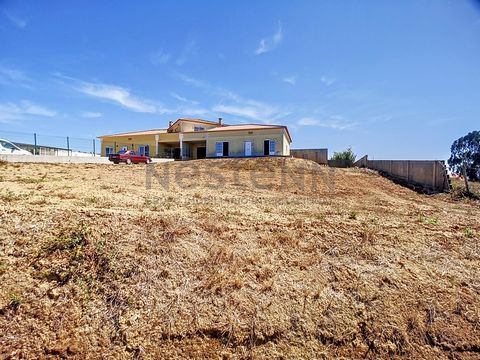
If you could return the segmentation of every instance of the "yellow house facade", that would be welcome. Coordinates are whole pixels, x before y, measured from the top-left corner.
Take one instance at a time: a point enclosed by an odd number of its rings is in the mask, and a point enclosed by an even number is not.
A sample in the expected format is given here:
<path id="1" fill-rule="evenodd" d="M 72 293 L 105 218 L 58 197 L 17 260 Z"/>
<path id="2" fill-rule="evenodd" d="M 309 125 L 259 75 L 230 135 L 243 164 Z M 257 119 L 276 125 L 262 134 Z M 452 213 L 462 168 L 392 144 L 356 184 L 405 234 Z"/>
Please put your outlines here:
<path id="1" fill-rule="evenodd" d="M 140 153 L 151 157 L 180 159 L 185 160 L 206 158 L 227 157 L 285 156 L 290 156 L 290 146 L 292 139 L 286 126 L 257 124 L 227 125 L 220 119 L 216 122 L 199 119 L 179 119 L 174 122 L 170 122 L 168 128 L 107 135 L 100 136 L 102 157 L 110 154 L 125 150 L 134 150 Z"/>

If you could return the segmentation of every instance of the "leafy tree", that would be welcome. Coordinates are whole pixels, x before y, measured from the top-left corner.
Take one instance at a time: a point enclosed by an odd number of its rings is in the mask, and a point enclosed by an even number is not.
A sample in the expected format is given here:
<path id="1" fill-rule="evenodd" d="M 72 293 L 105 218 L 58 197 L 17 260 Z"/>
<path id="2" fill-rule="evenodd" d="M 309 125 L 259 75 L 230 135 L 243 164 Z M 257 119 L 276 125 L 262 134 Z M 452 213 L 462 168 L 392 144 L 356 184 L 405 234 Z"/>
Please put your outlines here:
<path id="1" fill-rule="evenodd" d="M 451 147 L 451 156 L 448 160 L 448 164 L 453 172 L 463 174 L 463 170 L 462 167 L 465 166 L 466 174 L 470 180 L 479 180 L 480 164 L 480 131 L 473 131 L 454 141 Z"/>
<path id="2" fill-rule="evenodd" d="M 352 166 L 355 161 L 356 157 L 351 148 L 349 147 L 346 151 L 340 152 L 334 152 L 333 157 L 332 155 L 331 160 L 344 162 L 347 166 Z"/>

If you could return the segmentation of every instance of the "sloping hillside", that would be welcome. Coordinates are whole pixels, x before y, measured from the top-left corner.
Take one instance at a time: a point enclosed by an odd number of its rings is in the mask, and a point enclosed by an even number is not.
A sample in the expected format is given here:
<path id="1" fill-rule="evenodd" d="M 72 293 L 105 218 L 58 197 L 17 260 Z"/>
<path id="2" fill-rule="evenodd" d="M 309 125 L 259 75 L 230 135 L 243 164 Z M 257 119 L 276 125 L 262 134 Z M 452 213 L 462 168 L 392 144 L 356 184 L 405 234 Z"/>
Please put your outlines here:
<path id="1" fill-rule="evenodd" d="M 145 166 L 94 165 L 0 164 L 0 356 L 7 358 L 63 357 L 88 358 L 334 358 L 375 358 L 400 357 L 473 359 L 480 357 L 480 206 L 474 202 L 453 202 L 448 195 L 423 196 L 370 172 L 361 170 L 332 170 L 301 159 L 251 159 L 243 160 L 205 160 L 157 165 L 147 170 Z"/>

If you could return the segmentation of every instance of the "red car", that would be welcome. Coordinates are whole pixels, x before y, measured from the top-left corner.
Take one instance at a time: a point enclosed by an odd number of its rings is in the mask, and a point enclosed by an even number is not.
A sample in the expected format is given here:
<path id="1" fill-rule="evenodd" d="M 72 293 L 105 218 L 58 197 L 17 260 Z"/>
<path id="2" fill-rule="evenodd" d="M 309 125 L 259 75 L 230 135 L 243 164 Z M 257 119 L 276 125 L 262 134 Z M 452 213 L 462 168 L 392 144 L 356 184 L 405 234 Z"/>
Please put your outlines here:
<path id="1" fill-rule="evenodd" d="M 129 164 L 148 163 L 152 162 L 151 158 L 148 156 L 143 155 L 139 154 L 132 150 L 129 150 L 124 152 L 120 152 L 116 154 L 110 154 L 109 157 L 109 161 L 111 161 L 115 164 L 124 163 Z"/>

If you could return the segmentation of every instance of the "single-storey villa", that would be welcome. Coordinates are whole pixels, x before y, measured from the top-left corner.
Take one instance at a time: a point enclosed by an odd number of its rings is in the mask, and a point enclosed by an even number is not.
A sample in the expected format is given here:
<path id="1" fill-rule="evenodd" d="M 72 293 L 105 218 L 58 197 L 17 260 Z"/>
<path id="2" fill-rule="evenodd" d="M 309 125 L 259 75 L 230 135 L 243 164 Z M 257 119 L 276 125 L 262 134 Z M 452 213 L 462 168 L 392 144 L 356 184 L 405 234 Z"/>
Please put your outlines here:
<path id="1" fill-rule="evenodd" d="M 123 150 L 134 150 L 142 154 L 152 157 L 181 159 L 183 160 L 222 157 L 286 156 L 290 156 L 290 145 L 292 140 L 287 127 L 280 125 L 258 124 L 225 125 L 221 118 L 217 121 L 210 121 L 198 119 L 189 119 L 183 118 L 169 124 L 168 129 L 157 129 L 100 136 L 102 157 Z"/>

